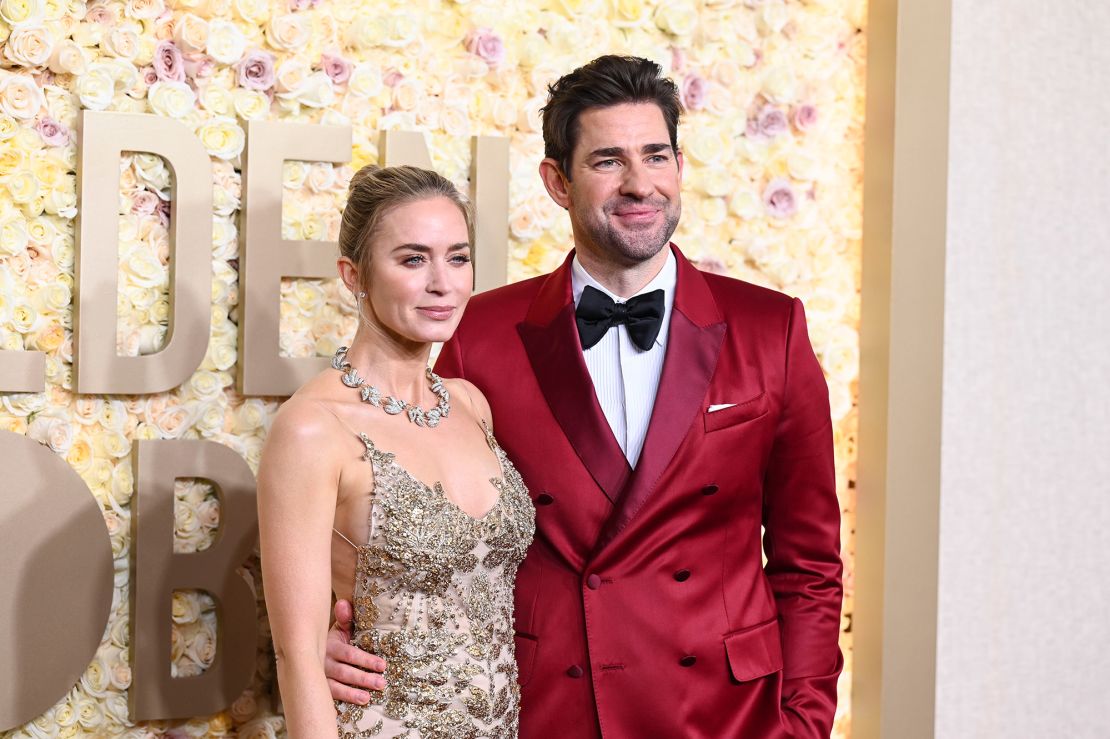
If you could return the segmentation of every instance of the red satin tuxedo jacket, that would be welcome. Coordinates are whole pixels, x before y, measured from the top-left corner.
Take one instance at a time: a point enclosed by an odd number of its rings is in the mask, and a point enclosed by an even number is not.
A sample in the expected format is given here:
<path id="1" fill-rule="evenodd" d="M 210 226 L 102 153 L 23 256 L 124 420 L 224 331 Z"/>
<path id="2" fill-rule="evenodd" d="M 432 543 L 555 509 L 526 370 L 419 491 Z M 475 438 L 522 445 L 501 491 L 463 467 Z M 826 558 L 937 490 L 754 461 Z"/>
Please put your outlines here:
<path id="1" fill-rule="evenodd" d="M 521 738 L 581 739 L 827 737 L 831 731 L 841 659 L 838 639 L 842 594 L 839 528 L 827 386 L 809 342 L 801 303 L 777 292 L 697 270 L 675 248 L 678 264 L 676 293 L 660 386 L 642 456 L 631 470 L 599 406 L 580 348 L 571 293 L 570 258 L 556 272 L 475 296 L 436 367 L 443 375 L 467 378 L 483 391 L 491 404 L 497 437 L 523 475 L 536 505 L 538 534 L 516 578 L 516 651 L 522 687 Z M 710 404 L 735 404 L 709 413 Z"/>

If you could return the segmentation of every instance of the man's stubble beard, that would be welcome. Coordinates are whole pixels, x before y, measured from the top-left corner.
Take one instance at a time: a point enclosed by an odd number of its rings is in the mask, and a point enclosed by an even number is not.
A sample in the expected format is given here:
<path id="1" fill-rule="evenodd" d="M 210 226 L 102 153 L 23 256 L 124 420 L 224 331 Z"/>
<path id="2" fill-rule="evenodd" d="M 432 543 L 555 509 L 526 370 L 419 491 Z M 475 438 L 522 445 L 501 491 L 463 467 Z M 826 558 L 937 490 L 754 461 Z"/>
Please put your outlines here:
<path id="1" fill-rule="evenodd" d="M 681 214 L 681 201 L 668 201 L 661 210 L 664 220 L 658 228 L 642 231 L 620 231 L 613 226 L 609 218 L 616 205 L 606 205 L 604 218 L 594 219 L 591 214 L 581 214 L 578 219 L 598 256 L 605 258 L 623 266 L 634 266 L 652 259 L 666 246 L 677 227 Z"/>

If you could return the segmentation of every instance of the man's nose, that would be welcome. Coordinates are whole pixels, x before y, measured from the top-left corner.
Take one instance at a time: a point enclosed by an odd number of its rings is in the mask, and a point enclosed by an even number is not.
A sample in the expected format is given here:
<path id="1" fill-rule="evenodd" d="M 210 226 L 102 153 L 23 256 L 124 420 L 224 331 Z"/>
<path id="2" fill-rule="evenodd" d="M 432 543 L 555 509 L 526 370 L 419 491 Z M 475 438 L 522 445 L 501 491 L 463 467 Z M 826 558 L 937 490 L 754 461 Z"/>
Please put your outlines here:
<path id="1" fill-rule="evenodd" d="M 625 170 L 625 175 L 621 183 L 621 194 L 627 195 L 641 199 L 649 197 L 655 189 L 649 173 L 643 163 L 629 163 Z"/>

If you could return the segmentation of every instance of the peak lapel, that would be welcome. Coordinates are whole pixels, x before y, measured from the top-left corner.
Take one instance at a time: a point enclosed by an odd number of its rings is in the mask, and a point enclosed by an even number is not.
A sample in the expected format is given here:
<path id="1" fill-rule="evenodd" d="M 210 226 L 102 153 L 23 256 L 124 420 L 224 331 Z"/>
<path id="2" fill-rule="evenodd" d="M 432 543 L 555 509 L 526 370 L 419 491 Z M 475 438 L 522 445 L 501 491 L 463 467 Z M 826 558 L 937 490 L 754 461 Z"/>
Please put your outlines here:
<path id="1" fill-rule="evenodd" d="M 671 462 L 679 446 L 700 414 L 701 406 L 715 370 L 726 328 L 704 276 L 686 260 L 678 249 L 672 245 L 678 264 L 675 300 L 671 318 L 663 368 L 649 427 L 637 466 L 616 508 L 603 528 L 595 550 L 595 555 L 623 530 L 650 496 L 658 479 Z"/>
<path id="2" fill-rule="evenodd" d="M 611 502 L 617 501 L 631 474 L 631 469 L 601 409 L 582 355 L 574 314 L 574 304 L 571 298 L 570 275 L 571 254 L 562 266 L 548 277 L 534 301 L 525 320 L 517 328 L 537 381 L 552 413 L 579 457 Z"/>

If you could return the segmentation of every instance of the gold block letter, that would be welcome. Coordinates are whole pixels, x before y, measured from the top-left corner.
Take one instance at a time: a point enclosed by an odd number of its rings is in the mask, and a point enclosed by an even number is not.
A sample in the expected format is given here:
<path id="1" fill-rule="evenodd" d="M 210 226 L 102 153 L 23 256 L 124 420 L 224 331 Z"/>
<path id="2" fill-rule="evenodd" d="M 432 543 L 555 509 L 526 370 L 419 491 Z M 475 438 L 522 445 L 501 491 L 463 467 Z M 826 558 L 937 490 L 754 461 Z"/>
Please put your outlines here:
<path id="1" fill-rule="evenodd" d="M 45 354 L 41 352 L 9 350 L 0 350 L 0 392 L 27 392 L 36 393 L 45 391 Z"/>
<path id="2" fill-rule="evenodd" d="M 239 356 L 238 371 L 239 391 L 245 395 L 287 396 L 327 365 L 324 358 L 296 358 L 279 356 L 279 314 L 280 282 L 283 277 L 324 278 L 336 276 L 337 244 L 324 241 L 285 241 L 281 233 L 282 167 L 285 160 L 348 162 L 352 154 L 351 128 L 257 121 L 249 122 L 244 175 L 241 221 L 240 292 L 242 310 L 239 325 Z"/>
<path id="3" fill-rule="evenodd" d="M 79 138 L 80 160 L 78 171 L 80 199 L 77 234 L 74 373 L 77 392 L 87 394 L 146 394 L 172 390 L 189 378 L 204 358 L 209 338 L 212 279 L 212 166 L 206 150 L 184 124 L 161 116 L 84 110 L 81 116 Z M 164 157 L 174 174 L 171 201 L 170 320 L 165 347 L 159 353 L 134 357 L 118 356 L 116 349 L 119 219 L 119 159 L 123 151 L 149 152 Z"/>
<path id="4" fill-rule="evenodd" d="M 0 430 L 0 465 L 4 470 L 0 494 L 3 505 L 0 527 L 3 555 L 0 559 L 0 665 L 4 688 L 0 690 L 0 732 L 13 729 L 40 716 L 75 685 L 94 656 L 108 621 L 114 587 L 112 550 L 102 512 L 84 482 L 64 460 L 28 437 Z"/>
<path id="5" fill-rule="evenodd" d="M 129 692 L 132 722 L 208 715 L 228 707 L 248 686 L 255 666 L 258 631 L 255 595 L 250 584 L 236 571 L 252 552 L 257 539 L 254 478 L 245 461 L 231 449 L 211 441 L 175 440 L 136 441 L 133 456 L 136 489 L 132 505 L 131 651 L 133 682 Z M 171 678 L 171 631 L 173 590 L 206 590 L 218 603 L 219 632 L 216 657 L 207 671 L 197 677 Z M 210 481 L 218 491 L 221 514 L 216 543 L 201 552 L 174 554 L 174 479 L 195 477 Z"/>

